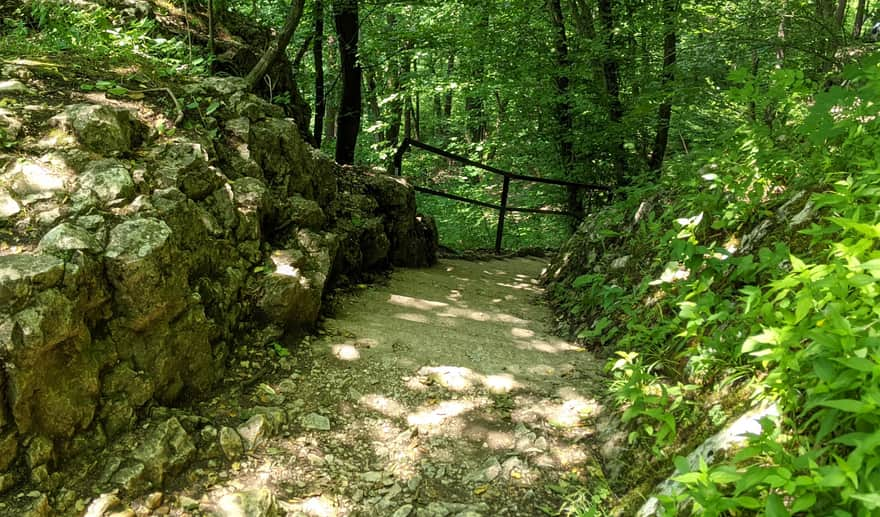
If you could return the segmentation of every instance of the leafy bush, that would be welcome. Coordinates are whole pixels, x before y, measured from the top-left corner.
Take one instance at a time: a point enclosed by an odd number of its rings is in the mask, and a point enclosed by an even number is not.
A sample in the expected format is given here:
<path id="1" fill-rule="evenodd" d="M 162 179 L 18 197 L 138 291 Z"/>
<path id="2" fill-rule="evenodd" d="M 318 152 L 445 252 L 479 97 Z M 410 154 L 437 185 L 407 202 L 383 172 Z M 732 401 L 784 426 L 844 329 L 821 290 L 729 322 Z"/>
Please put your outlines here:
<path id="1" fill-rule="evenodd" d="M 880 102 L 880 58 L 874 57 L 845 71 L 846 86 L 808 96 L 811 86 L 795 71 L 774 72 L 771 103 L 778 113 L 776 125 L 747 124 L 725 140 L 722 147 L 670 165 L 665 183 L 632 191 L 631 196 L 655 200 L 655 209 L 630 231 L 628 240 L 606 239 L 617 253 L 628 252 L 632 265 L 618 271 L 583 273 L 554 296 L 581 320 L 580 337 L 594 346 L 620 349 L 609 361 L 612 393 L 625 409 L 621 418 L 631 425 L 630 441 L 648 444 L 656 456 L 670 455 L 680 446 L 682 429 L 707 413 L 699 402 L 717 395 L 719 388 L 748 380 L 755 398 L 775 400 L 782 414 L 779 422 L 763 421 L 763 432 L 725 461 L 692 471 L 681 457 L 675 462 L 684 493 L 661 499 L 670 516 L 687 503 L 690 512 L 705 515 L 737 515 L 758 511 L 771 515 L 877 515 L 880 510 L 880 309 L 877 299 L 880 276 L 880 215 L 880 155 L 877 107 Z M 747 79 L 743 84 L 731 92 L 734 100 L 745 103 L 750 99 Z"/>

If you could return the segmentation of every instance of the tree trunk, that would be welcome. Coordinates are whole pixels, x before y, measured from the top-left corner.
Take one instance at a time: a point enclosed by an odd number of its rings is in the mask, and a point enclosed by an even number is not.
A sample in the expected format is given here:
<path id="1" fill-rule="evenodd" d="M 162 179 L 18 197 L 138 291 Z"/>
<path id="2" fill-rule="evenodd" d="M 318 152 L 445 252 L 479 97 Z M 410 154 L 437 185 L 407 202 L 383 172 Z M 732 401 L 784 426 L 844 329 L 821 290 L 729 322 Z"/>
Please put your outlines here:
<path id="1" fill-rule="evenodd" d="M 360 128 L 362 94 L 361 89 L 362 74 L 358 59 L 359 19 L 358 12 L 358 0 L 334 0 L 334 20 L 339 42 L 342 79 L 342 91 L 337 119 L 337 138 L 335 158 L 339 164 L 353 164 L 354 160 L 358 135 Z"/>
<path id="2" fill-rule="evenodd" d="M 859 0 L 857 6 L 853 28 L 852 34 L 853 38 L 857 38 L 861 37 L 861 35 L 865 19 L 866 5 L 866 0 Z"/>
<path id="3" fill-rule="evenodd" d="M 671 97 L 675 78 L 675 66 L 677 54 L 677 38 L 676 29 L 679 6 L 679 0 L 663 0 L 663 19 L 664 29 L 663 68 L 661 82 L 661 89 L 665 97 L 658 109 L 658 124 L 656 136 L 648 165 L 649 169 L 659 174 L 666 152 L 668 140 L 672 109 L 672 101 Z"/>
<path id="4" fill-rule="evenodd" d="M 448 90 L 445 96 L 444 100 L 443 115 L 447 122 L 450 117 L 451 119 L 453 104 L 453 94 L 451 90 Z M 455 54 L 450 53 L 448 57 L 447 66 L 447 81 L 450 79 L 454 71 L 455 61 Z"/>
<path id="5" fill-rule="evenodd" d="M 778 45 L 776 51 L 777 68 L 781 68 L 784 66 L 785 56 L 786 27 L 786 23 L 788 0 L 782 0 L 779 15 L 780 19 L 777 31 Z"/>
<path id="6" fill-rule="evenodd" d="M 416 89 L 415 93 L 413 96 L 414 105 L 413 110 L 413 116 L 414 134 L 416 140 L 421 140 L 421 103 L 420 92 Z M 412 67 L 413 75 L 416 75 L 418 71 L 418 62 L 417 59 L 413 61 Z"/>
<path id="7" fill-rule="evenodd" d="M 313 50 L 315 74 L 315 107 L 314 128 L 313 133 L 317 149 L 321 147 L 324 116 L 326 109 L 326 103 L 324 87 L 323 49 L 324 41 L 324 17 L 323 0 L 315 0 L 314 9 L 314 23 L 315 37 L 313 46 Z"/>
<path id="8" fill-rule="evenodd" d="M 554 33 L 553 47 L 555 52 L 554 57 L 556 68 L 553 79 L 555 88 L 556 100 L 554 108 L 555 116 L 558 127 L 557 144 L 559 148 L 561 162 L 567 174 L 573 162 L 573 151 L 572 134 L 573 130 L 572 109 L 570 101 L 570 81 L 569 74 L 571 65 L 569 55 L 568 41 L 565 26 L 561 4 L 560 0 L 546 0 Z"/>
<path id="9" fill-rule="evenodd" d="M 398 56 L 397 60 L 391 62 L 389 72 L 389 76 L 386 82 L 389 92 L 395 97 L 389 103 L 389 109 L 391 117 L 386 134 L 386 139 L 392 147 L 397 147 L 399 143 L 403 117 L 404 113 L 403 95 L 401 79 L 403 64 L 406 58 L 403 56 Z M 390 18 L 389 23 L 394 22 Z"/>
<path id="10" fill-rule="evenodd" d="M 253 90 L 262 79 L 270 67 L 286 49 L 292 36 L 296 29 L 302 16 L 304 4 L 304 0 L 293 0 L 284 25 L 276 40 L 271 43 L 264 53 L 261 58 L 246 77 L 246 82 L 249 90 Z"/>
<path id="11" fill-rule="evenodd" d="M 208 0 L 207 3 L 208 33 L 209 35 L 208 48 L 209 53 L 212 57 L 215 53 L 215 41 L 214 18 L 214 0 Z"/>
<path id="12" fill-rule="evenodd" d="M 838 0 L 838 4 L 835 13 L 835 28 L 839 36 L 840 30 L 843 26 L 848 0 Z"/>
<path id="13" fill-rule="evenodd" d="M 367 124 L 374 124 L 381 121 L 381 111 L 378 102 L 377 84 L 375 78 L 375 73 L 368 68 L 364 73 L 366 100 L 369 111 L 370 119 Z M 374 142 L 380 143 L 385 139 L 381 131 L 374 132 Z"/>
<path id="14" fill-rule="evenodd" d="M 553 79 L 555 90 L 556 100 L 554 106 L 554 113 L 556 120 L 556 139 L 560 160 L 566 177 L 571 177 L 574 160 L 573 143 L 572 139 L 573 129 L 572 107 L 570 101 L 570 81 L 569 74 L 571 66 L 568 42 L 562 8 L 560 0 L 547 0 L 546 5 L 550 15 L 550 19 L 554 34 L 553 39 L 554 57 L 556 69 Z M 570 220 L 572 232 L 576 229 L 583 212 L 583 208 L 577 187 L 568 187 L 568 211 L 579 216 Z"/>
<path id="15" fill-rule="evenodd" d="M 603 36 L 604 50 L 602 60 L 602 67 L 606 93 L 609 117 L 612 128 L 611 138 L 613 143 L 612 156 L 614 167 L 615 182 L 620 186 L 626 183 L 626 158 L 621 125 L 624 112 L 620 97 L 619 70 L 614 39 L 614 20 L 612 0 L 598 0 L 598 6 L 599 18 L 604 32 Z"/>

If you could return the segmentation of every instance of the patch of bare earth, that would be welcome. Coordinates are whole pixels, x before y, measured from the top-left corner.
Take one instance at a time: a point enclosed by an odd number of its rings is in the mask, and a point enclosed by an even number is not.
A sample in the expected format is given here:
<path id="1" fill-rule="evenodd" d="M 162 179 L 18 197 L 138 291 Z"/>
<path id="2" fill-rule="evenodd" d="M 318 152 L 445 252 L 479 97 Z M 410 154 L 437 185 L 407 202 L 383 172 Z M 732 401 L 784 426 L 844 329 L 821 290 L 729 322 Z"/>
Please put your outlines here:
<path id="1" fill-rule="evenodd" d="M 262 395 L 285 408 L 292 424 L 225 469 L 203 468 L 187 472 L 178 489 L 164 493 L 165 501 L 178 501 L 167 510 L 176 515 L 197 515 L 228 493 L 267 487 L 288 515 L 390 515 L 394 516 L 499 515 L 537 515 L 560 508 L 559 478 L 586 477 L 595 463 L 588 444 L 595 430 L 586 424 L 602 410 L 595 397 L 599 386 L 599 367 L 591 354 L 547 333 L 550 312 L 535 299 L 541 294 L 536 280 L 545 264 L 536 259 L 519 258 L 484 262 L 444 260 L 429 270 L 398 270 L 387 284 L 368 289 L 339 301 L 334 319 L 327 320 L 320 336 L 306 339 L 294 355 L 296 366 L 288 375 L 256 385 L 255 397 Z M 242 403 L 220 394 L 204 406 L 202 414 L 216 421 Z M 191 501 L 191 512 L 179 503 Z"/>

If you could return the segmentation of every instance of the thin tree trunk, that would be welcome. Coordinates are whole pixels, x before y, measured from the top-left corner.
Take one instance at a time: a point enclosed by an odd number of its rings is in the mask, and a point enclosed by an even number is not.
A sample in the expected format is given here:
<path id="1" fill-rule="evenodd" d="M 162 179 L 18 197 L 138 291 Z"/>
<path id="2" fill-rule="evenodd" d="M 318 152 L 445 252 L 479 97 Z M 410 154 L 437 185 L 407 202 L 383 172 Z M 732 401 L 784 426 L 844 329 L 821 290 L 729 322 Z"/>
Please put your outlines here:
<path id="1" fill-rule="evenodd" d="M 786 27 L 786 23 L 788 0 L 782 0 L 779 15 L 780 19 L 777 31 L 778 45 L 776 51 L 776 61 L 777 59 L 776 67 L 781 69 L 784 65 L 785 57 Z"/>
<path id="2" fill-rule="evenodd" d="M 661 81 L 661 90 L 665 96 L 658 109 L 658 126 L 653 148 L 648 165 L 649 169 L 659 174 L 666 152 L 668 140 L 672 109 L 672 101 L 671 97 L 675 78 L 675 66 L 677 55 L 677 38 L 676 29 L 679 6 L 679 0 L 663 0 L 664 45 L 663 52 L 663 69 Z"/>
<path id="3" fill-rule="evenodd" d="M 293 0 L 284 25 L 276 40 L 271 43 L 258 62 L 246 76 L 246 83 L 249 90 L 253 90 L 262 79 L 270 67 L 286 49 L 294 32 L 299 24 L 303 11 L 304 5 L 304 0 Z"/>
<path id="4" fill-rule="evenodd" d="M 406 58 L 398 55 L 398 59 L 392 62 L 389 71 L 389 76 L 386 82 L 389 92 L 395 97 L 390 102 L 390 113 L 391 117 L 386 134 L 386 139 L 392 147 L 397 147 L 399 143 L 404 111 L 403 95 L 401 79 L 403 64 Z M 394 22 L 390 18 L 389 23 Z"/>
<path id="5" fill-rule="evenodd" d="M 838 0 L 838 4 L 835 13 L 835 21 L 836 25 L 835 27 L 839 33 L 843 25 L 844 20 L 847 6 L 848 2 L 847 0 Z"/>
<path id="6" fill-rule="evenodd" d="M 622 121 L 624 112 L 620 97 L 619 70 L 614 39 L 614 20 L 612 0 L 598 0 L 599 19 L 603 29 L 604 54 L 602 60 L 602 66 L 606 92 L 609 116 L 612 127 L 613 156 L 615 180 L 618 185 L 623 185 L 626 181 L 626 160 L 624 144 L 620 125 Z"/>
<path id="7" fill-rule="evenodd" d="M 313 50 L 315 74 L 315 107 L 314 128 L 313 133 L 317 149 L 321 147 L 324 117 L 326 109 L 326 103 L 324 85 L 323 49 L 324 41 L 324 15 L 323 0 L 315 0 L 314 9 L 314 23 L 315 37 L 313 45 Z"/>
<path id="8" fill-rule="evenodd" d="M 866 5 L 866 0 L 859 0 L 857 6 L 855 18 L 853 28 L 852 34 L 853 38 L 857 38 L 861 37 L 862 32 L 865 19 Z"/>
<path id="9" fill-rule="evenodd" d="M 448 121 L 452 114 L 453 102 L 453 95 L 452 90 L 447 90 L 444 100 L 444 105 L 443 112 L 444 118 Z M 454 72 L 455 60 L 455 54 L 450 53 L 447 62 L 447 80 L 449 80 Z"/>
<path id="10" fill-rule="evenodd" d="M 335 158 L 339 164 L 350 164 L 354 163 L 357 140 L 360 127 L 362 94 L 361 90 L 362 72 L 358 60 L 359 19 L 358 10 L 358 0 L 334 0 L 334 20 L 339 42 L 342 77 L 342 91 L 337 122 L 337 138 Z"/>
<path id="11" fill-rule="evenodd" d="M 364 71 L 364 76 L 366 88 L 366 99 L 371 120 L 367 124 L 375 123 L 381 120 L 381 111 L 378 103 L 377 92 L 377 85 L 374 72 L 369 69 Z M 380 130 L 374 133 L 374 142 L 378 143 L 382 142 L 384 138 Z"/>
<path id="12" fill-rule="evenodd" d="M 300 47 L 297 52 L 292 62 L 293 73 L 296 74 L 306 53 L 312 46 L 314 35 L 312 34 L 305 39 Z"/>
<path id="13" fill-rule="evenodd" d="M 214 10 L 214 0 L 208 0 L 207 3 L 208 33 L 209 37 L 208 46 L 209 55 L 213 56 L 215 52 Z"/>
<path id="14" fill-rule="evenodd" d="M 560 0 L 546 0 L 554 33 L 554 39 L 553 43 L 556 72 L 553 77 L 556 99 L 554 109 L 557 126 L 557 144 L 561 163 L 566 177 L 571 177 L 574 160 L 572 107 L 570 100 L 570 81 L 569 74 L 571 66 L 569 54 L 569 48 L 562 8 Z M 574 232 L 584 211 L 577 187 L 568 187 L 567 207 L 570 212 L 579 216 L 569 220 Z"/>

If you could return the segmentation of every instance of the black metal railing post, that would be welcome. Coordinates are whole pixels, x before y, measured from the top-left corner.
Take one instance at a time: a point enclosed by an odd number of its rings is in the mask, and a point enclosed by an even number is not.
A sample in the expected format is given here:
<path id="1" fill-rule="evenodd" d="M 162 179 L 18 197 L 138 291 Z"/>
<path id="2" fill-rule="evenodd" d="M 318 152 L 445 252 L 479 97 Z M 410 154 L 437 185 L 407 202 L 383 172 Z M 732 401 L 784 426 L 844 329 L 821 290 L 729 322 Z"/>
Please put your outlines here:
<path id="1" fill-rule="evenodd" d="M 407 137 L 402 142 L 393 157 L 393 175 L 402 176 L 402 164 L 403 156 L 412 146 L 460 163 L 482 169 L 504 177 L 500 204 L 496 206 L 490 203 L 414 185 L 415 191 L 463 202 L 499 211 L 495 248 L 496 255 L 501 252 L 505 219 L 507 212 L 513 212 L 568 216 L 579 222 L 583 217 L 587 208 L 593 209 L 599 200 L 609 204 L 613 197 L 613 188 L 609 186 L 522 175 L 507 171 L 471 160 L 465 157 L 440 149 Z M 554 185 L 569 188 L 569 209 L 564 211 L 539 208 L 508 207 L 509 188 L 511 180 Z M 580 194 L 585 191 L 589 192 L 589 197 L 585 203 L 575 203 L 580 206 L 572 207 L 571 199 L 580 200 Z"/>
<path id="2" fill-rule="evenodd" d="M 503 186 L 502 190 L 497 229 L 495 247 L 495 253 L 500 254 L 503 236 L 505 216 L 507 211 L 507 206 L 509 190 L 510 178 L 508 175 L 504 175 Z"/>
<path id="3" fill-rule="evenodd" d="M 403 156 L 409 148 L 410 144 L 409 139 L 406 137 L 396 151 L 393 158 L 393 172 L 395 176 L 402 176 L 402 162 Z"/>

